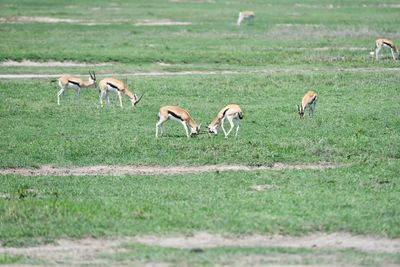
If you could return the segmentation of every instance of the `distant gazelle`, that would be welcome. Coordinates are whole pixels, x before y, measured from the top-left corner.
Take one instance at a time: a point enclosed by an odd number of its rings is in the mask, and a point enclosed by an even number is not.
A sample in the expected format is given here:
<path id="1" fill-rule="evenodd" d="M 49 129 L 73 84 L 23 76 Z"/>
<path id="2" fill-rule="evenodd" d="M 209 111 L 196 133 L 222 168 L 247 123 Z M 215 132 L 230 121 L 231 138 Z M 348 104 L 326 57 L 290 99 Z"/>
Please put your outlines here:
<path id="1" fill-rule="evenodd" d="M 384 48 L 388 48 L 391 50 L 392 56 L 394 60 L 399 59 L 400 59 L 400 55 L 398 50 L 393 41 L 388 39 L 384 39 L 380 38 L 382 39 L 377 39 L 375 43 L 375 49 L 372 53 L 371 51 L 371 55 L 375 55 L 377 61 L 378 59 L 379 61 L 379 54 L 381 49 Z"/>
<path id="2" fill-rule="evenodd" d="M 240 120 L 243 119 L 243 114 L 239 105 L 234 104 L 230 104 L 221 109 L 217 115 L 209 125 L 208 127 L 209 133 L 217 134 L 217 129 L 218 125 L 220 125 L 225 135 L 225 138 L 228 138 L 228 136 L 236 124 L 236 132 L 235 137 L 237 137 L 238 131 L 240 126 Z M 228 132 L 227 133 L 224 127 L 224 123 L 226 119 L 227 119 L 231 126 Z"/>
<path id="3" fill-rule="evenodd" d="M 158 133 L 160 129 L 160 135 L 162 135 L 163 131 L 162 127 L 163 123 L 170 119 L 180 122 L 183 126 L 186 132 L 187 138 L 188 138 L 193 135 L 198 135 L 200 131 L 200 125 L 197 125 L 190 115 L 187 111 L 177 106 L 161 106 L 158 115 L 158 120 L 156 124 L 156 138 L 158 138 Z M 190 127 L 190 135 L 189 132 L 188 127 Z"/>
<path id="4" fill-rule="evenodd" d="M 237 21 L 237 25 L 240 26 L 241 22 L 245 19 L 247 19 L 253 22 L 255 15 L 256 14 L 252 11 L 242 11 L 240 12 L 239 13 L 238 19 Z"/>
<path id="5" fill-rule="evenodd" d="M 91 86 L 96 87 L 96 76 L 94 72 L 92 74 L 89 70 L 90 77 L 88 81 L 84 81 L 80 78 L 69 75 L 63 75 L 57 79 L 56 80 L 52 80 L 52 82 L 58 81 L 58 86 L 59 84 L 60 89 L 57 95 L 57 104 L 60 105 L 60 96 L 63 96 L 66 90 L 68 89 L 72 89 L 76 90 L 77 98 L 79 102 L 80 98 L 80 92 L 81 88 L 86 88 Z"/>
<path id="6" fill-rule="evenodd" d="M 119 80 L 112 78 L 104 78 L 99 82 L 100 102 L 102 108 L 103 106 L 103 101 L 104 97 L 106 98 L 107 102 L 108 105 L 109 103 L 109 95 L 108 95 L 110 92 L 115 93 L 118 95 L 121 109 L 123 107 L 122 102 L 122 93 L 126 95 L 131 101 L 133 107 L 134 107 L 138 104 L 141 99 L 143 95 L 139 98 L 138 98 L 136 94 L 131 92 L 128 87 L 127 84 Z"/>
<path id="7" fill-rule="evenodd" d="M 308 91 L 304 96 L 302 99 L 301 106 L 297 105 L 298 110 L 298 114 L 299 114 L 301 118 L 303 118 L 306 108 L 310 109 L 309 110 L 309 116 L 311 116 L 314 114 L 316 102 L 317 100 L 317 94 L 313 91 Z"/>

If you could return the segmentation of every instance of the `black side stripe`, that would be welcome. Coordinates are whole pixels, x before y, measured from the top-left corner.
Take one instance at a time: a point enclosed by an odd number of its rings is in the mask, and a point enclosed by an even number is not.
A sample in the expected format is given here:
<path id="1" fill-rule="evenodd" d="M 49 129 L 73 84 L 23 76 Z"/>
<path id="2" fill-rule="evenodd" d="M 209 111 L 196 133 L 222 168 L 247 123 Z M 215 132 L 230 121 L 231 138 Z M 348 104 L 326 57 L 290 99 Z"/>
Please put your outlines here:
<path id="1" fill-rule="evenodd" d="M 174 117 L 182 121 L 184 120 L 178 115 L 171 111 L 168 111 L 168 115 L 169 114 Z"/>
<path id="2" fill-rule="evenodd" d="M 317 96 L 314 96 L 314 97 L 310 102 L 309 104 L 311 104 L 317 100 Z"/>
<path id="3" fill-rule="evenodd" d="M 79 83 L 74 81 L 68 80 L 68 83 L 71 83 L 79 87 L 80 87 Z"/>
<path id="4" fill-rule="evenodd" d="M 224 109 L 223 116 L 224 118 L 226 114 L 229 109 L 228 107 L 225 111 Z"/>
<path id="5" fill-rule="evenodd" d="M 393 48 L 391 44 L 384 42 L 382 43 L 390 47 L 391 48 Z"/>
<path id="6" fill-rule="evenodd" d="M 107 85 L 119 91 L 120 91 L 118 87 L 111 83 L 107 82 Z"/>

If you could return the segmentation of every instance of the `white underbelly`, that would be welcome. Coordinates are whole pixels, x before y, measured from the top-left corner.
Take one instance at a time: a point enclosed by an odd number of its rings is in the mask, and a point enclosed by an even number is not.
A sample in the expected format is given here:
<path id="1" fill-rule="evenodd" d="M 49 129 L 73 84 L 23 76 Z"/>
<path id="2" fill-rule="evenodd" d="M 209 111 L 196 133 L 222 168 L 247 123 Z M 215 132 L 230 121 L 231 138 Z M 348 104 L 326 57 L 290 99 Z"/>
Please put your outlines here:
<path id="1" fill-rule="evenodd" d="M 116 94 L 119 92 L 117 89 L 108 85 L 107 86 L 106 88 L 108 92 Z"/>
<path id="2" fill-rule="evenodd" d="M 68 82 L 66 86 L 65 85 L 65 89 L 73 89 L 75 90 L 80 89 L 80 86 L 73 83 Z M 62 86 L 60 81 L 59 83 L 60 87 Z"/>
<path id="3" fill-rule="evenodd" d="M 168 118 L 171 120 L 179 122 L 183 122 L 181 120 L 177 118 L 170 114 L 168 114 Z"/>

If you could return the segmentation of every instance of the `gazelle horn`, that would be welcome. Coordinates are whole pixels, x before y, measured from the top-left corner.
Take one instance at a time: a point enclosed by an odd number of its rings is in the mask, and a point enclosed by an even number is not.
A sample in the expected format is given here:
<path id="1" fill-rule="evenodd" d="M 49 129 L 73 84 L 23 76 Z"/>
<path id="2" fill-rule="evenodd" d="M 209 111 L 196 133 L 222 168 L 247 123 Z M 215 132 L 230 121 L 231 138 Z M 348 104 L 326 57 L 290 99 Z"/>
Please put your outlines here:
<path id="1" fill-rule="evenodd" d="M 142 98 L 144 94 L 144 92 L 135 103 L 135 105 L 139 103 L 139 102 Z"/>

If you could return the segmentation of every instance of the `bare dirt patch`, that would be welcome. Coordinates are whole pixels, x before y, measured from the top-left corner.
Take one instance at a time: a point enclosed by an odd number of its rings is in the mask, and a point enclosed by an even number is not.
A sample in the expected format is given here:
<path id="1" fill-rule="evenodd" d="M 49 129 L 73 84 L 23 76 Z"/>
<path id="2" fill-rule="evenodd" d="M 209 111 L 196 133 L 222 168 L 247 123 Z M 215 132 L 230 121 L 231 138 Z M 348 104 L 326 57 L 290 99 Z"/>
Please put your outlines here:
<path id="1" fill-rule="evenodd" d="M 30 16 L 11 16 L 9 17 L 0 17 L 0 23 L 81 23 L 82 21 L 80 20 L 65 18 L 48 17 Z"/>
<path id="2" fill-rule="evenodd" d="M 303 4 L 298 3 L 294 4 L 294 7 L 299 8 L 314 8 L 325 9 L 325 8 L 327 9 L 340 8 L 340 5 L 328 4 L 313 5 L 309 4 Z"/>
<path id="3" fill-rule="evenodd" d="M 101 25 L 110 25 L 116 23 L 128 23 L 132 24 L 136 26 L 181 26 L 192 25 L 192 22 L 187 22 L 177 21 L 170 19 L 148 19 L 138 20 L 134 22 L 128 19 L 122 19 L 102 21 L 88 20 L 84 20 L 69 18 L 65 18 L 34 16 L 10 16 L 6 17 L 0 17 L 0 23 L 14 24 L 33 23 L 52 23 L 50 24 L 59 23 L 64 23 L 84 25 L 90 26 Z M 117 7 L 107 7 L 106 10 L 118 11 L 121 8 Z M 97 11 L 101 9 L 100 7 L 93 7 L 91 11 Z"/>
<path id="4" fill-rule="evenodd" d="M 396 33 L 397 34 L 382 32 L 378 32 L 365 26 L 350 26 L 330 27 L 325 25 L 319 24 L 297 24 L 287 23 L 285 24 L 277 24 L 272 27 L 267 33 L 268 36 L 273 37 L 281 37 L 286 38 L 288 35 L 291 38 L 299 38 L 303 39 L 305 37 L 357 37 L 364 38 L 369 37 L 372 39 L 376 38 L 376 36 L 392 36 L 392 38 L 399 38 L 400 34 Z"/>
<path id="5" fill-rule="evenodd" d="M 137 166 L 133 165 L 117 166 L 107 165 L 89 166 L 77 167 L 79 166 L 65 167 L 60 167 L 47 165 L 36 168 L 10 168 L 0 169 L 0 175 L 11 174 L 26 176 L 99 176 L 142 175 L 168 175 L 190 173 L 229 171 L 246 171 L 269 170 L 277 171 L 294 169 L 301 170 L 320 170 L 338 167 L 340 166 L 331 163 L 324 162 L 316 164 L 302 164 L 276 163 L 268 165 L 255 166 L 239 165 L 214 165 L 192 166 Z"/>
<path id="6" fill-rule="evenodd" d="M 38 61 L 24 60 L 20 61 L 9 60 L 0 62 L 0 66 L 17 67 L 79 67 L 98 66 L 102 66 L 111 65 L 111 63 L 90 63 L 71 61 Z"/>
<path id="7" fill-rule="evenodd" d="M 124 19 L 110 20 L 104 21 L 88 20 L 84 20 L 69 18 L 46 17 L 36 16 L 10 16 L 6 17 L 0 17 L 0 23 L 9 24 L 15 24 L 38 23 L 51 23 L 49 24 L 63 23 L 83 25 L 89 26 L 104 25 L 110 25 L 116 23 L 132 23 L 131 20 Z"/>
<path id="8" fill-rule="evenodd" d="M 362 67 L 358 68 L 328 68 L 326 67 L 316 68 L 283 67 L 285 68 L 264 68 L 260 69 L 232 70 L 202 70 L 180 71 L 156 71 L 140 72 L 118 73 L 98 73 L 99 75 L 108 76 L 171 76 L 194 75 L 227 75 L 250 74 L 258 74 L 256 73 L 264 74 L 287 73 L 298 73 L 300 74 L 328 72 L 396 72 L 400 71 L 400 68 L 374 67 L 370 67 L 366 68 Z M 30 79 L 37 78 L 44 79 L 58 77 L 62 74 L 36 74 L 32 73 L 30 74 L 0 74 L 0 79 Z"/>
<path id="9" fill-rule="evenodd" d="M 366 251 L 375 251 L 395 253 L 400 252 L 400 239 L 390 239 L 378 237 L 364 236 L 356 236 L 346 233 L 316 233 L 306 236 L 295 237 L 283 235 L 271 235 L 229 236 L 217 235 L 204 232 L 200 232 L 190 236 L 161 236 L 151 235 L 132 237 L 130 241 L 150 245 L 154 245 L 166 247 L 183 248 L 189 249 L 194 248 L 210 248 L 222 246 L 262 247 L 279 247 L 302 248 L 319 248 L 348 249 L 353 248 Z"/>
<path id="10" fill-rule="evenodd" d="M 381 3 L 383 4 L 378 4 L 378 7 L 383 8 L 400 8 L 400 4 L 390 3 Z"/>
<path id="11" fill-rule="evenodd" d="M 176 21 L 169 19 L 144 19 L 139 21 L 134 24 L 136 26 L 179 26 L 190 25 L 193 23 L 189 22 L 184 22 Z"/>
<path id="12" fill-rule="evenodd" d="M 124 245 L 138 243 L 153 246 L 158 246 L 185 249 L 203 249 L 219 247 L 265 247 L 335 249 L 339 250 L 346 249 L 356 249 L 369 252 L 375 252 L 400 253 L 400 239 L 389 239 L 380 237 L 362 236 L 356 236 L 345 233 L 316 233 L 306 236 L 296 237 L 281 235 L 258 235 L 240 236 L 213 234 L 205 232 L 200 232 L 192 235 L 146 235 L 127 237 L 101 239 L 87 238 L 79 240 L 71 240 L 63 239 L 58 241 L 54 244 L 49 244 L 33 247 L 22 247 L 18 248 L 8 247 L 0 247 L 0 254 L 8 253 L 6 254 L 21 255 L 31 258 L 45 260 L 50 264 L 65 265 L 106 264 L 107 256 L 111 256 L 121 252 L 125 252 Z M 276 260 L 280 261 L 289 255 L 283 254 L 281 259 Z M 251 260 L 249 259 L 251 263 L 256 263 L 256 259 Z"/>

